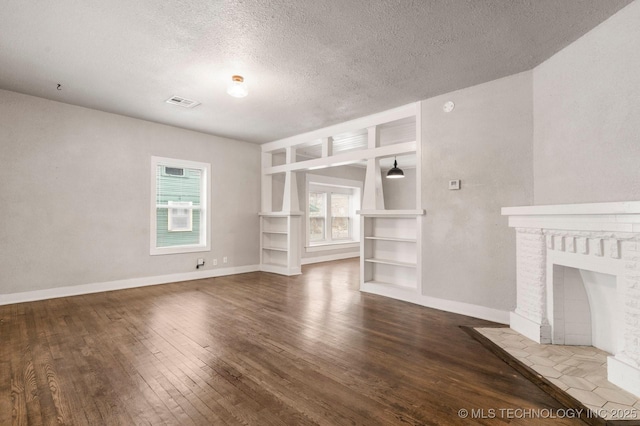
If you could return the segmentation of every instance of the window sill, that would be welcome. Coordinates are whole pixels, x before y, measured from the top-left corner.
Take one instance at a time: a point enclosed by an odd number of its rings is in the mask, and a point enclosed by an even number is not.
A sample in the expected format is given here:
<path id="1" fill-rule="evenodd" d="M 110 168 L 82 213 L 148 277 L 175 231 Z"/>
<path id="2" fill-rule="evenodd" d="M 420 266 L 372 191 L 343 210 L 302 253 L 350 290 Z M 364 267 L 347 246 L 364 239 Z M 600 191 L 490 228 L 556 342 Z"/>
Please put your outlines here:
<path id="1" fill-rule="evenodd" d="M 356 241 L 347 241 L 343 242 L 336 242 L 315 244 L 310 246 L 306 247 L 306 253 L 313 252 L 328 251 L 335 250 L 339 250 L 351 248 L 360 248 L 360 243 Z"/>
<path id="2" fill-rule="evenodd" d="M 160 255 L 175 254 L 190 253 L 210 251 L 210 245 L 192 245 L 188 246 L 173 246 L 154 248 L 150 250 L 150 256 Z"/>

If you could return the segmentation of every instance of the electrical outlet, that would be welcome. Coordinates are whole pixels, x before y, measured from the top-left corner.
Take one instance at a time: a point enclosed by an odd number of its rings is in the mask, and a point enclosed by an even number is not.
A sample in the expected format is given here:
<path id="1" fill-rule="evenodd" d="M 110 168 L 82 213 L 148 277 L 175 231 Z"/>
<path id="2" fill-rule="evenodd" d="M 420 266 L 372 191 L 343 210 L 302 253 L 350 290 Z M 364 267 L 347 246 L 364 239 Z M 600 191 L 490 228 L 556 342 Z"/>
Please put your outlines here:
<path id="1" fill-rule="evenodd" d="M 228 259 L 225 255 L 223 258 L 223 263 L 226 264 L 227 264 L 228 260 Z"/>
<path id="2" fill-rule="evenodd" d="M 218 261 L 217 258 L 213 259 L 213 266 L 217 266 L 218 262 Z"/>
<path id="3" fill-rule="evenodd" d="M 203 258 L 199 258 L 198 257 L 197 262 L 196 268 L 198 269 L 202 266 L 204 266 L 205 262 Z"/>
<path id="4" fill-rule="evenodd" d="M 451 190 L 459 190 L 461 187 L 461 182 L 458 178 L 458 180 L 449 180 L 449 184 L 448 189 Z"/>

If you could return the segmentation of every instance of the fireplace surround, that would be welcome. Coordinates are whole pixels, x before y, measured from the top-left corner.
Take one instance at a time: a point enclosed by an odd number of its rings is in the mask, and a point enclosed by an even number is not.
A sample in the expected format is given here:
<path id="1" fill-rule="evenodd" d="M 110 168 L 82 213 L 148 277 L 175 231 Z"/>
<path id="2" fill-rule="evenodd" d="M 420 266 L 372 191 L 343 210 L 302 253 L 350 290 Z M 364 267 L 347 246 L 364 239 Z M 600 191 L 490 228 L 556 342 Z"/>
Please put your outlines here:
<path id="1" fill-rule="evenodd" d="M 509 217 L 509 226 L 516 229 L 517 298 L 515 310 L 510 313 L 510 328 L 540 344 L 593 345 L 612 353 L 607 360 L 608 381 L 636 395 L 640 396 L 640 201 L 626 202 L 510 207 L 502 208 L 502 214 Z"/>

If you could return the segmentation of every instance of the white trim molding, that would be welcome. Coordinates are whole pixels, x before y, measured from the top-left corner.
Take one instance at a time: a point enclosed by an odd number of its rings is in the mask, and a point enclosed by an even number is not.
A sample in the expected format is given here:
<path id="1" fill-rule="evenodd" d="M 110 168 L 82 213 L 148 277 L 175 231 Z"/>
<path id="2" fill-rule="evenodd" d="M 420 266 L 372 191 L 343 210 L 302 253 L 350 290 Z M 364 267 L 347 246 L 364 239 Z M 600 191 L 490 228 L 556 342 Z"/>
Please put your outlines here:
<path id="1" fill-rule="evenodd" d="M 263 152 L 272 152 L 280 149 L 305 143 L 312 141 L 334 136 L 338 134 L 361 129 L 380 124 L 415 116 L 419 113 L 420 102 L 415 102 L 392 109 L 330 126 L 305 133 L 266 143 L 261 146 Z"/>
<path id="2" fill-rule="evenodd" d="M 321 244 L 310 245 L 305 247 L 305 252 L 309 253 L 339 250 L 348 249 L 354 248 L 359 250 L 360 245 L 359 241 L 345 241 L 343 242 L 336 242 Z"/>
<path id="3" fill-rule="evenodd" d="M 357 252 L 352 252 L 326 255 L 310 257 L 301 259 L 301 263 L 302 265 L 318 263 L 353 258 L 358 258 L 360 255 L 359 251 L 355 251 Z"/>
<path id="4" fill-rule="evenodd" d="M 359 209 L 363 185 L 362 181 L 313 174 L 307 173 L 305 177 L 305 201 L 304 201 L 306 217 L 303 225 L 305 249 L 307 253 L 359 247 L 360 222 L 356 213 Z M 338 193 L 342 193 L 350 195 L 350 200 L 349 217 L 351 238 L 343 240 L 331 240 L 331 203 L 330 198 L 334 192 Z M 309 233 L 311 216 L 309 200 L 310 192 L 321 192 L 327 194 L 325 209 L 325 240 L 314 243 L 311 242 Z"/>
<path id="5" fill-rule="evenodd" d="M 0 294 L 0 305 L 4 305 L 73 296 L 148 286 L 209 278 L 253 272 L 260 271 L 259 265 L 247 265 L 245 266 L 233 267 L 156 276 L 145 277 L 103 282 L 61 287 L 7 294 Z"/>
<path id="6" fill-rule="evenodd" d="M 401 300 L 430 308 L 495 322 L 502 324 L 509 324 L 509 312 L 463 302 L 449 300 L 427 296 L 416 293 L 414 288 L 408 288 L 404 289 L 398 286 L 370 282 L 362 284 L 360 290 L 369 293 Z"/>
<path id="7" fill-rule="evenodd" d="M 211 251 L 211 245 L 211 164 L 207 163 L 161 157 L 155 156 L 151 156 L 150 183 L 150 225 L 149 229 L 150 243 L 150 256 Z M 202 172 L 200 194 L 200 199 L 205 201 L 198 208 L 201 213 L 200 243 L 181 246 L 177 246 L 157 247 L 157 210 L 159 206 L 157 204 L 157 169 L 159 165 L 169 165 L 172 167 L 200 169 Z"/>

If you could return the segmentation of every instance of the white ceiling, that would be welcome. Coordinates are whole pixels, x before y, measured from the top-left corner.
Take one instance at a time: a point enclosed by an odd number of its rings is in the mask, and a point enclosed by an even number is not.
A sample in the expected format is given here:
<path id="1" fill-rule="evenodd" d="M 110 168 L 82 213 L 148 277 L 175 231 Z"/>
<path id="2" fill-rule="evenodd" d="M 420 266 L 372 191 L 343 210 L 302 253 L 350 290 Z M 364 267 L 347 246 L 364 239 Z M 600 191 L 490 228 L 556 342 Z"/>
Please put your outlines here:
<path id="1" fill-rule="evenodd" d="M 597 25 L 632 0 L 227 0 L 223 1 L 205 0 L 3 0 L 0 10 L 0 88 L 232 138 L 262 143 L 301 133 L 530 69 Z M 251 92 L 247 98 L 235 99 L 224 92 L 232 74 L 243 74 Z M 203 103 L 191 110 L 163 102 L 174 95 Z"/>

